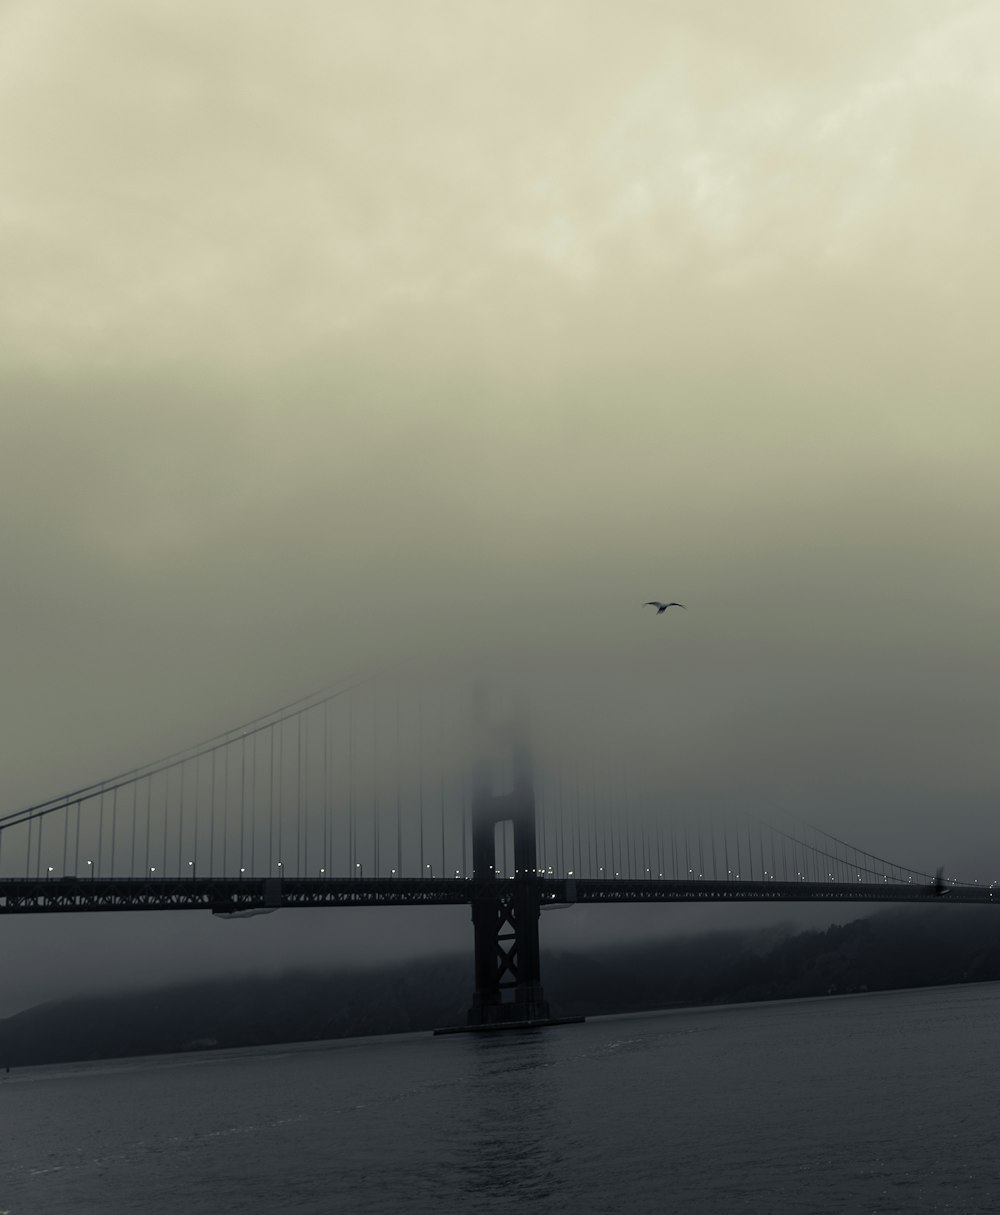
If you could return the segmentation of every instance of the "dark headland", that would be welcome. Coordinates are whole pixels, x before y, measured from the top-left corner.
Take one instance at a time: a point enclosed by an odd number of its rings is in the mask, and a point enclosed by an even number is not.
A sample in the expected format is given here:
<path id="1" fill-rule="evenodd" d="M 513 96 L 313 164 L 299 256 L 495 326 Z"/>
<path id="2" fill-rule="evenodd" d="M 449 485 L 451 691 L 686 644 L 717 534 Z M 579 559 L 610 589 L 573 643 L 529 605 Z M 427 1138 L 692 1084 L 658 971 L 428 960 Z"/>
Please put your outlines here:
<path id="1" fill-rule="evenodd" d="M 637 1012 L 665 1008 L 819 996 L 1000 979 L 1000 909 L 957 907 L 951 908 L 893 909 L 820 931 L 767 930 L 750 933 L 728 932 L 581 952 L 552 952 L 543 955 L 543 979 L 554 1013 L 565 1016 Z M 139 992 L 82 997 L 36 1006 L 0 1022 L 0 1068 L 104 1058 L 427 1030 L 464 1021 L 471 985 L 471 957 L 458 955 L 382 968 L 218 979 Z"/>

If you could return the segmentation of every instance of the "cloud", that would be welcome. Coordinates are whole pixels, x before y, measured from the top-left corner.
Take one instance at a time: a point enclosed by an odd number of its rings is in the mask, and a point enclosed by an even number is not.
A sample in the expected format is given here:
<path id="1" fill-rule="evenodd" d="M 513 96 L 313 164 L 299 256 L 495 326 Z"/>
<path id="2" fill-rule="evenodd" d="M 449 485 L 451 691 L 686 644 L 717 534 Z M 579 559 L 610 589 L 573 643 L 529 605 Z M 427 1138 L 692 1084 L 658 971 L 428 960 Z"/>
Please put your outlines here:
<path id="1" fill-rule="evenodd" d="M 60 3 L 11 7 L 7 103 L 19 114 L 3 149 L 17 186 L 7 197 L 6 319 L 13 356 L 188 358 L 281 359 L 327 343 L 340 348 L 400 313 L 487 307 L 486 325 L 512 293 L 531 319 L 572 306 L 578 291 L 598 290 L 624 261 L 633 286 L 640 267 L 657 277 L 767 291 L 775 274 L 874 278 L 866 263 L 893 245 L 894 270 L 931 290 L 941 264 L 969 249 L 969 204 L 986 220 L 997 181 L 989 152 L 997 123 L 996 85 L 982 51 L 996 27 L 986 6 L 958 14 L 935 4 L 880 18 L 852 9 L 869 40 L 819 52 L 816 23 L 795 17 L 787 4 L 766 6 L 753 26 L 732 14 L 710 26 L 687 5 L 574 15 L 563 5 L 547 5 L 525 22 L 440 4 L 393 8 L 299 4 L 289 18 L 222 5 L 208 11 L 155 4 L 137 12 L 110 1 L 81 11 Z"/>

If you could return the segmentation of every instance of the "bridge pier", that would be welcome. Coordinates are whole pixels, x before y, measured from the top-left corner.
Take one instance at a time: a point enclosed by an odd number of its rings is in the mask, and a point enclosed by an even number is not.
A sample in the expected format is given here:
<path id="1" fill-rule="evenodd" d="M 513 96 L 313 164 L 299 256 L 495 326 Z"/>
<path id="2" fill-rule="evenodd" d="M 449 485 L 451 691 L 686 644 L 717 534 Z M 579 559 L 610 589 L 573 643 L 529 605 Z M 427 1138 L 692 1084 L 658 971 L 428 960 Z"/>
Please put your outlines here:
<path id="1" fill-rule="evenodd" d="M 523 742 L 513 745 L 513 788 L 503 795 L 493 793 L 490 765 L 484 760 L 477 766 L 471 811 L 472 823 L 473 890 L 471 898 L 475 956 L 475 986 L 466 1026 L 434 1032 L 484 1031 L 542 1026 L 582 1021 L 583 1017 L 553 1018 L 543 991 L 540 973 L 539 921 L 541 908 L 538 889 L 535 806 L 530 754 Z M 514 877 L 497 871 L 496 827 L 510 823 L 513 830 Z"/>
<path id="2" fill-rule="evenodd" d="M 480 763 L 473 794 L 472 811 L 473 896 L 472 909 L 475 952 L 475 988 L 468 1016 L 469 1025 L 492 1025 L 547 1020 L 551 1014 L 541 986 L 539 932 L 540 905 L 537 893 L 537 866 L 534 793 L 529 753 L 524 745 L 515 743 L 513 758 L 513 788 L 508 794 L 493 794 L 488 766 Z M 509 823 L 513 829 L 514 877 L 497 875 L 496 826 Z"/>

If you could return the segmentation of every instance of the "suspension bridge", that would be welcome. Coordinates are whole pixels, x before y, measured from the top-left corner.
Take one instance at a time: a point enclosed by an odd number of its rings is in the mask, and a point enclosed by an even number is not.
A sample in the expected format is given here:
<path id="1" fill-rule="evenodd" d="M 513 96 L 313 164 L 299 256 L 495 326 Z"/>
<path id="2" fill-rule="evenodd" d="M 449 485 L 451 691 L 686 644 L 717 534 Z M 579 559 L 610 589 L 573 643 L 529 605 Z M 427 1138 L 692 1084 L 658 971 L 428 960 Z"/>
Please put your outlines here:
<path id="1" fill-rule="evenodd" d="M 320 691 L 184 751 L 0 817 L 0 914 L 198 910 L 242 918 L 285 908 L 469 905 L 473 923 L 476 971 L 469 1026 L 484 1028 L 551 1021 L 541 982 L 538 926 L 541 909 L 572 904 L 784 900 L 919 901 L 945 896 L 948 902 L 994 903 L 995 885 L 952 881 L 886 860 L 803 822 L 780 826 L 737 816 L 713 824 L 613 779 L 603 786 L 577 762 L 541 763 L 522 723 L 492 721 L 485 699 L 454 698 L 405 681 L 373 678 Z"/>

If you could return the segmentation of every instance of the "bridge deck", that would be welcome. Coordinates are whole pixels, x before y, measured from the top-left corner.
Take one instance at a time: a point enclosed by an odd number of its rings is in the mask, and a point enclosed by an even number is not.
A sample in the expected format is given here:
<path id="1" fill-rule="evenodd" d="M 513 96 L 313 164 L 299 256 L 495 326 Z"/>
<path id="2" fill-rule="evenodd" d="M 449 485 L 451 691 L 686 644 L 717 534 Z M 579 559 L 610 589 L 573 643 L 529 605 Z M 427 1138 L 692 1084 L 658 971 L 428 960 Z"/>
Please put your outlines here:
<path id="1" fill-rule="evenodd" d="M 172 910 L 208 910 L 220 913 L 302 907 L 437 905 L 470 904 L 476 898 L 494 898 L 511 887 L 512 881 L 453 878 L 154 878 L 49 878 L 0 878 L 0 914 L 107 911 Z M 540 904 L 685 902 L 790 901 L 918 902 L 938 899 L 932 887 L 906 883 L 869 883 L 752 881 L 583 879 L 542 877 L 525 879 L 536 887 Z M 1000 891 L 990 886 L 948 884 L 940 898 L 947 903 L 1000 904 Z"/>

